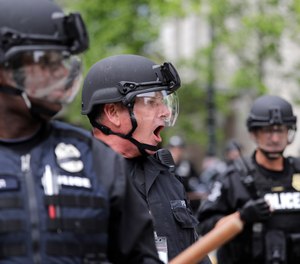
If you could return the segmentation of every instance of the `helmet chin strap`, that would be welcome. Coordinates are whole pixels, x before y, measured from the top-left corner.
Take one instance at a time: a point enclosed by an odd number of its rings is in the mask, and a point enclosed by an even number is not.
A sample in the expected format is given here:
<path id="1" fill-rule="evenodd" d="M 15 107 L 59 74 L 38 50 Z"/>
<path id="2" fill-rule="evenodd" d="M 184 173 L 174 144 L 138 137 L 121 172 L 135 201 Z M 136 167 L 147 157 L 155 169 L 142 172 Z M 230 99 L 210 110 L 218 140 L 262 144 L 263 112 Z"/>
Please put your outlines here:
<path id="1" fill-rule="evenodd" d="M 115 135 L 127 140 L 128 140 L 136 146 L 141 154 L 141 155 L 145 156 L 150 155 L 145 150 L 156 151 L 160 148 L 157 146 L 151 145 L 143 143 L 142 143 L 138 141 L 132 137 L 133 132 L 136 130 L 137 126 L 137 122 L 133 112 L 133 105 L 129 105 L 128 107 L 129 109 L 130 117 L 132 125 L 132 128 L 129 133 L 125 134 L 115 132 L 106 126 L 99 123 L 94 120 L 90 120 L 92 126 L 97 128 L 98 129 L 103 133 L 107 135 Z"/>
<path id="2" fill-rule="evenodd" d="M 281 157 L 282 157 L 284 150 L 280 151 L 274 152 L 267 151 L 261 148 L 259 148 L 259 149 L 267 159 L 271 160 L 275 160 Z"/>
<path id="3" fill-rule="evenodd" d="M 147 150 L 156 151 L 160 148 L 157 146 L 151 145 L 143 143 L 141 143 L 132 137 L 132 131 L 133 133 L 136 128 L 134 128 L 127 134 L 125 134 L 114 132 L 109 128 L 108 127 L 96 122 L 97 121 L 91 121 L 92 126 L 97 128 L 98 129 L 103 133 L 107 135 L 115 135 L 127 140 L 128 140 L 136 146 L 141 154 L 141 155 L 145 156 L 150 155 L 145 151 Z"/>
<path id="4" fill-rule="evenodd" d="M 48 117 L 51 118 L 57 114 L 57 111 L 54 111 L 41 106 L 35 105 L 37 104 L 32 103 L 32 105 L 30 109 L 29 110 L 31 114 L 35 119 L 44 121 L 46 119 L 41 116 L 43 115 Z"/>
<path id="5" fill-rule="evenodd" d="M 53 117 L 58 112 L 50 110 L 43 107 L 41 107 L 35 104 L 30 101 L 27 95 L 24 91 L 18 89 L 10 86 L 0 86 L 0 92 L 7 94 L 15 95 L 20 96 L 22 97 L 25 103 L 33 118 L 37 119 L 38 120 L 43 120 L 43 117 L 42 119 L 41 114 L 48 115 L 46 116 Z"/>

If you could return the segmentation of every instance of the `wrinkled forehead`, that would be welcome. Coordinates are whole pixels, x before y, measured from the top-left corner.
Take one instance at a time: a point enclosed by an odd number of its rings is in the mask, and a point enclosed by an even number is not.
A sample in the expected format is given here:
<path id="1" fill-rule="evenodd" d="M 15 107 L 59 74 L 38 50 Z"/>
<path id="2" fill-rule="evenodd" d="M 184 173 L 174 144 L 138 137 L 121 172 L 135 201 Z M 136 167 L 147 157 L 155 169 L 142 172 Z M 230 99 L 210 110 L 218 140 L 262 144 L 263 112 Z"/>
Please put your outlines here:
<path id="1" fill-rule="evenodd" d="M 164 90 L 160 91 L 155 91 L 144 93 L 139 94 L 135 97 L 149 97 L 158 98 L 162 98 L 166 96 L 167 96 L 167 92 Z"/>

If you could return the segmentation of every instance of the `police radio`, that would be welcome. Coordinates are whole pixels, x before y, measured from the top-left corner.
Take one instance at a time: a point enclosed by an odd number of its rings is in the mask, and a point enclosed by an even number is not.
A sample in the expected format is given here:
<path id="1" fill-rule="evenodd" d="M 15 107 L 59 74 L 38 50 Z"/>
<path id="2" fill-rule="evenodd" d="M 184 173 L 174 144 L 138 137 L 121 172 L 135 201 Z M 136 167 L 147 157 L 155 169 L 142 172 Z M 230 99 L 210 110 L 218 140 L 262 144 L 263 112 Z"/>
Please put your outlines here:
<path id="1" fill-rule="evenodd" d="M 173 159 L 172 155 L 168 149 L 158 149 L 154 155 L 154 157 L 158 160 L 164 165 L 168 166 L 170 172 L 175 172 L 175 163 Z"/>
<path id="2" fill-rule="evenodd" d="M 255 185 L 255 183 L 253 175 L 255 172 L 255 168 L 252 162 L 248 162 L 244 157 L 241 152 L 241 150 L 239 146 L 236 142 L 232 142 L 236 149 L 239 153 L 239 158 L 235 160 L 234 161 L 234 166 L 241 174 L 241 179 L 245 187 L 246 187 L 250 194 L 253 199 L 257 199 L 260 198 L 259 192 L 258 191 Z"/>

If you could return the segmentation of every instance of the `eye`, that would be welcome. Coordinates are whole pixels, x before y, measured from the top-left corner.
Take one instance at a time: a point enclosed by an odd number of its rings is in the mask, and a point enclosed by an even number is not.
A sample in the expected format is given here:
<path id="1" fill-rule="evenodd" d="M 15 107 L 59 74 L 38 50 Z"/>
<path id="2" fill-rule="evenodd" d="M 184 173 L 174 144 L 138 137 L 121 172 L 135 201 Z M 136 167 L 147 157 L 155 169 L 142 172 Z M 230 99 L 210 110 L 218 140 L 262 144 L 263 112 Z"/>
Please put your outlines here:
<path id="1" fill-rule="evenodd" d="M 156 105 L 156 101 L 154 97 L 144 97 L 144 103 L 147 105 L 151 106 L 155 106 Z"/>
<path id="2" fill-rule="evenodd" d="M 148 104 L 153 105 L 155 104 L 155 99 L 153 98 L 148 98 Z"/>

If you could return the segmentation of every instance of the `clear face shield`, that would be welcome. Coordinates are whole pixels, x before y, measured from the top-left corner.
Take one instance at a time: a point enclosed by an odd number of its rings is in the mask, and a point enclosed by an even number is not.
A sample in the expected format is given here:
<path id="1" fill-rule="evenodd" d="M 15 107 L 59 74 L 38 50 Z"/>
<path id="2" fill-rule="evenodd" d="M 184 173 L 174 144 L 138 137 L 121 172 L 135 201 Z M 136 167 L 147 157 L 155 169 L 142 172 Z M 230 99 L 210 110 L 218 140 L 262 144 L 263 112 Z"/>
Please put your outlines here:
<path id="1" fill-rule="evenodd" d="M 79 90 L 82 77 L 82 72 L 81 59 L 75 55 L 70 55 L 69 51 L 57 50 L 39 50 L 37 51 L 26 51 L 20 52 L 11 57 L 4 65 L 3 70 L 7 72 L 5 83 L 10 86 L 17 88 L 19 90 L 23 91 L 30 97 L 50 102 L 63 104 L 71 102 L 74 98 Z"/>
<path id="2" fill-rule="evenodd" d="M 267 126 L 259 127 L 257 128 L 255 133 L 256 135 L 256 142 L 258 146 L 265 155 L 270 159 L 275 159 L 281 156 L 285 149 L 287 145 L 291 143 L 293 141 L 294 133 L 295 130 L 285 125 L 269 125 L 271 126 Z"/>
<path id="3" fill-rule="evenodd" d="M 179 101 L 176 92 L 169 94 L 164 90 L 160 91 L 155 91 L 144 93 L 143 93 L 136 95 L 136 100 L 135 104 L 137 103 L 141 104 L 147 109 L 149 113 L 156 113 L 159 117 L 163 118 L 165 127 L 169 127 L 174 126 L 175 123 L 177 119 L 179 111 Z"/>

